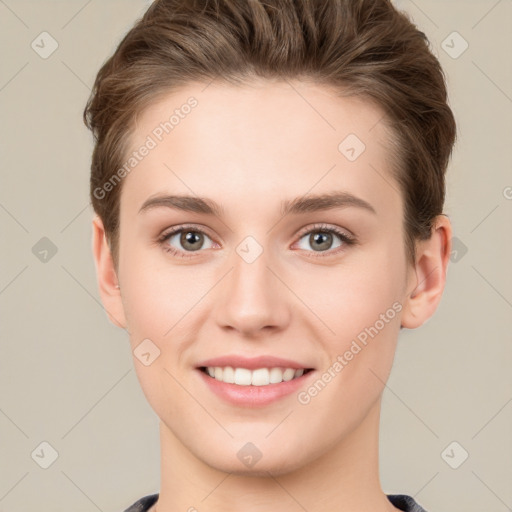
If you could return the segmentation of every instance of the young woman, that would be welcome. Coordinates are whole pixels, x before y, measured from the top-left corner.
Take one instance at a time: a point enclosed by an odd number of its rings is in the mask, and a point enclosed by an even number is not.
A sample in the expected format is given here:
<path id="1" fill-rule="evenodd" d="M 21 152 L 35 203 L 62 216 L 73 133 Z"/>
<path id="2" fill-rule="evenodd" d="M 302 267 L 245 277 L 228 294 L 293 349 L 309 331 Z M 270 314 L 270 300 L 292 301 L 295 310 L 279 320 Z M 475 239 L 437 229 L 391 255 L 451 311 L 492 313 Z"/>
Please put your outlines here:
<path id="1" fill-rule="evenodd" d="M 442 71 L 423 34 L 387 0 L 187 0 L 157 0 L 128 33 L 99 72 L 83 117 L 95 136 L 90 193 L 96 215 L 93 222 L 93 249 L 102 301 L 111 321 L 129 333 L 136 371 L 145 396 L 160 419 L 161 461 L 160 492 L 140 499 L 128 511 L 266 512 L 270 510 L 347 512 L 424 511 L 409 495 L 385 495 L 379 482 L 378 441 L 381 396 L 390 372 L 400 329 L 416 329 L 435 313 L 443 292 L 451 244 L 451 225 L 443 210 L 446 172 L 456 132 Z"/>

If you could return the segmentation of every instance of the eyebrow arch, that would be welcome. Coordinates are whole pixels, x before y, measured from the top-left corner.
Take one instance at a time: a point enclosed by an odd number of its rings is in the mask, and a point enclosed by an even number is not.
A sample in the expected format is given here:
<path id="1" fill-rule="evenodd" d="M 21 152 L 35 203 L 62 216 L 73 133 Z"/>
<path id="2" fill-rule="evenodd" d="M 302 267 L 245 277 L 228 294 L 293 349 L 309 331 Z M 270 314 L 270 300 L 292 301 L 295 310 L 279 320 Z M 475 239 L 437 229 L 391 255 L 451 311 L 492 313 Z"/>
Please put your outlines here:
<path id="1" fill-rule="evenodd" d="M 316 195 L 307 195 L 288 201 L 283 201 L 281 208 L 281 213 L 283 216 L 289 214 L 296 214 L 319 211 L 352 206 L 364 209 L 376 215 L 376 211 L 372 205 L 366 201 L 348 192 L 342 191 L 334 191 L 336 192 Z"/>
<path id="2" fill-rule="evenodd" d="M 336 192 L 314 195 L 308 195 L 296 198 L 292 200 L 286 200 L 281 203 L 281 215 L 298 214 L 310 212 L 321 211 L 352 206 L 364 209 L 376 215 L 376 211 L 372 205 L 366 201 L 350 193 L 343 191 L 336 191 Z M 222 217 L 224 210 L 222 206 L 211 200 L 205 198 L 183 195 L 165 195 L 152 197 L 146 200 L 140 209 L 139 213 L 158 207 L 165 207 L 180 210 Z"/>
<path id="3" fill-rule="evenodd" d="M 167 195 L 151 197 L 146 200 L 139 210 L 139 213 L 158 207 L 165 207 L 180 210 L 217 216 L 222 217 L 224 211 L 222 207 L 213 201 L 204 198 L 184 195 Z"/>

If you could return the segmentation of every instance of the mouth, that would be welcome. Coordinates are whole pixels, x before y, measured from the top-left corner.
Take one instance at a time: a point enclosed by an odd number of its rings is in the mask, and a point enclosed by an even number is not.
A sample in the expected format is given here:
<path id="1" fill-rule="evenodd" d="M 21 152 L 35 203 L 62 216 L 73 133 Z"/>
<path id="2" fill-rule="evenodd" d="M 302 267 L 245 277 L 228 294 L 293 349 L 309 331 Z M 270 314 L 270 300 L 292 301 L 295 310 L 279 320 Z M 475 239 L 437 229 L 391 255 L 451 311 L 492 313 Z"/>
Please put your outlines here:
<path id="1" fill-rule="evenodd" d="M 234 384 L 240 386 L 268 386 L 298 379 L 314 370 L 313 368 L 268 367 L 252 369 L 241 367 L 223 366 L 201 366 L 197 368 L 210 378 L 226 384 Z"/>

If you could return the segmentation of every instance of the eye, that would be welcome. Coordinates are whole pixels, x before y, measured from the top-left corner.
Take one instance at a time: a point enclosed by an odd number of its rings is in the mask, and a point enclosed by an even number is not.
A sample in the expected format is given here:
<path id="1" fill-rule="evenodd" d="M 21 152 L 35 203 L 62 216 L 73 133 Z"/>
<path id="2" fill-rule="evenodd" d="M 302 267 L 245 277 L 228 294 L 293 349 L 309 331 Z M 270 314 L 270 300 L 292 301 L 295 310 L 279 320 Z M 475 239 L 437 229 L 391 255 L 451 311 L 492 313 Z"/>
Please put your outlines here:
<path id="1" fill-rule="evenodd" d="M 299 241 L 299 248 L 310 252 L 317 253 L 313 257 L 323 256 L 325 254 L 332 255 L 344 250 L 349 246 L 357 244 L 356 238 L 352 235 L 336 227 L 321 224 L 314 226 L 307 231 L 303 232 Z M 195 226 L 182 226 L 172 228 L 166 232 L 157 240 L 164 250 L 179 258 L 188 258 L 193 257 L 195 252 L 201 252 L 201 249 L 210 249 L 217 245 L 208 235 L 205 231 Z M 332 246 L 336 241 L 336 237 L 339 241 L 337 245 Z M 310 244 L 311 250 L 306 246 Z"/>
<path id="2" fill-rule="evenodd" d="M 214 244 L 210 237 L 202 230 L 196 227 L 180 226 L 166 232 L 160 237 L 159 241 L 163 248 L 165 250 L 179 257 L 190 257 L 193 255 L 185 254 L 199 251 L 202 249 L 212 248 Z"/>
<path id="3" fill-rule="evenodd" d="M 313 228 L 304 233 L 299 241 L 299 249 L 309 250 L 308 245 L 311 247 L 313 252 L 334 254 L 346 248 L 346 246 L 354 245 L 356 241 L 354 237 L 336 227 L 331 227 L 324 225 L 315 225 Z M 332 245 L 336 242 L 336 238 L 341 241 L 336 244 L 338 245 Z M 337 249 L 341 247 L 341 249 L 332 252 L 331 249 Z"/>

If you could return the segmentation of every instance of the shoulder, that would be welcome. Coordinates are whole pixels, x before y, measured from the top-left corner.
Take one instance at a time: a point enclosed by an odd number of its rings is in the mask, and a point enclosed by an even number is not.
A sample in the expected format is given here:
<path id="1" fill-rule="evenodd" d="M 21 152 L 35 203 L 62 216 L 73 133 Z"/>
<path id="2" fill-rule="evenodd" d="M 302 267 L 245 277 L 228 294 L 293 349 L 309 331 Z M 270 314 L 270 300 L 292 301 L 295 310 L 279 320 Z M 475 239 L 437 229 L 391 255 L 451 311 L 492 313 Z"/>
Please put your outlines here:
<path id="1" fill-rule="evenodd" d="M 155 504 L 158 499 L 159 495 L 157 492 L 156 494 L 148 495 L 139 499 L 139 500 L 134 503 L 127 509 L 123 512 L 146 512 Z"/>
<path id="2" fill-rule="evenodd" d="M 396 507 L 400 510 L 407 512 L 428 512 L 420 506 L 413 498 L 407 495 L 399 494 L 401 495 L 387 495 L 388 500 Z"/>

